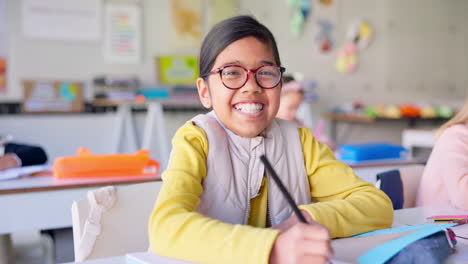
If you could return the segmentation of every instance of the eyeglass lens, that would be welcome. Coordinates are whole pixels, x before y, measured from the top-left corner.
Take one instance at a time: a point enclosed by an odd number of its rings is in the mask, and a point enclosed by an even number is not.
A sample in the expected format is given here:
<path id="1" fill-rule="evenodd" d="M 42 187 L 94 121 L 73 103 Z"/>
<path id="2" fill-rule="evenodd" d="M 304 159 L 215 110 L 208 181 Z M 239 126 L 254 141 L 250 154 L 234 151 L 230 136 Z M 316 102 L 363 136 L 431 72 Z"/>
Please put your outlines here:
<path id="1" fill-rule="evenodd" d="M 243 68 L 238 66 L 233 65 L 225 68 L 222 70 L 221 75 L 222 81 L 226 87 L 233 89 L 237 89 L 242 87 L 245 83 L 247 81 L 248 75 L 247 71 Z M 279 68 L 275 66 L 271 66 L 267 65 L 262 67 L 258 69 L 254 75 L 258 85 L 263 88 L 272 88 L 278 85 L 280 81 L 281 77 L 281 73 Z"/>

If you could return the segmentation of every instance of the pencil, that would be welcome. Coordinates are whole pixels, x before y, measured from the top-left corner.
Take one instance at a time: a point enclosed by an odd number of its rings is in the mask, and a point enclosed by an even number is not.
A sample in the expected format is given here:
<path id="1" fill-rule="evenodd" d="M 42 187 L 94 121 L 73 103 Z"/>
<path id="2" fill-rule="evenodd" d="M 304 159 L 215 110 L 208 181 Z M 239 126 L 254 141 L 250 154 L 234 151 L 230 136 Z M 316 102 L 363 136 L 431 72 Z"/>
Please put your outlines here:
<path id="1" fill-rule="evenodd" d="M 265 155 L 260 156 L 261 161 L 264 163 L 266 169 L 270 174 L 273 179 L 278 186 L 280 190 L 283 194 L 297 216 L 302 223 L 307 223 L 307 222 L 305 218 L 295 203 L 293 199 L 286 189 L 282 182 L 267 159 Z"/>

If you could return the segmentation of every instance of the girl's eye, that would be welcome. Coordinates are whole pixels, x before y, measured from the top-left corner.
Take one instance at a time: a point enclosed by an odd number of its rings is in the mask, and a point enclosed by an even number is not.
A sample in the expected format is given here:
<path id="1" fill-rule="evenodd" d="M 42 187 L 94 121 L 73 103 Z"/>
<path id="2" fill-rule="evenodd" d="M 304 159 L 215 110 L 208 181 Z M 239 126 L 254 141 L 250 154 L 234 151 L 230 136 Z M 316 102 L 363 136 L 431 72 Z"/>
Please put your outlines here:
<path id="1" fill-rule="evenodd" d="M 279 74 L 277 71 L 273 70 L 263 70 L 259 72 L 258 71 L 258 75 L 261 77 L 266 78 L 278 78 Z"/>
<path id="2" fill-rule="evenodd" d="M 235 70 L 231 69 L 226 69 L 222 71 L 222 75 L 227 76 L 237 76 L 242 75 L 241 71 L 239 70 L 233 69 Z"/>
<path id="3" fill-rule="evenodd" d="M 275 72 L 269 71 L 263 71 L 259 72 L 260 75 L 269 76 L 274 76 L 276 75 Z"/>

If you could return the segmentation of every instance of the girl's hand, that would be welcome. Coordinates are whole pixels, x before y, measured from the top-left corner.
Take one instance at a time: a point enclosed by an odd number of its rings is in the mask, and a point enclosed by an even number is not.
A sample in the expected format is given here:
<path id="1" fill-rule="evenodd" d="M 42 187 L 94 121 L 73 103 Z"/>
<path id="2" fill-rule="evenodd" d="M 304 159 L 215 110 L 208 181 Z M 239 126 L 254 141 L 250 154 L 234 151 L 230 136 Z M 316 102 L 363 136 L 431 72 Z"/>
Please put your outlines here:
<path id="1" fill-rule="evenodd" d="M 309 224 L 301 223 L 299 222 L 288 228 L 277 237 L 272 248 L 269 259 L 269 264 L 278 264 L 323 263 L 328 263 L 332 256 L 332 249 L 330 245 L 330 235 L 327 228 L 315 222 Z"/>

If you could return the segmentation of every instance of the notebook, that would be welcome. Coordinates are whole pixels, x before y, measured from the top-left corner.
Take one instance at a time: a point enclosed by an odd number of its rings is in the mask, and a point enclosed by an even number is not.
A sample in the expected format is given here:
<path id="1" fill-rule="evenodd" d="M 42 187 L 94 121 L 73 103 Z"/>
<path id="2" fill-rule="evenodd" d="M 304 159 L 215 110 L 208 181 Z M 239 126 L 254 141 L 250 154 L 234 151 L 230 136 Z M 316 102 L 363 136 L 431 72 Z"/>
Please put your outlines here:
<path id="1" fill-rule="evenodd" d="M 139 252 L 135 253 L 130 253 L 126 255 L 126 263 L 131 264 L 193 264 L 195 263 L 174 259 L 160 256 L 150 252 Z"/>
<path id="2" fill-rule="evenodd" d="M 196 263 L 173 259 L 159 256 L 153 253 L 149 252 L 139 252 L 137 253 L 130 253 L 126 255 L 126 263 L 129 264 L 194 264 Z M 345 262 L 337 260 L 332 260 L 332 264 L 346 264 L 349 262 Z"/>

